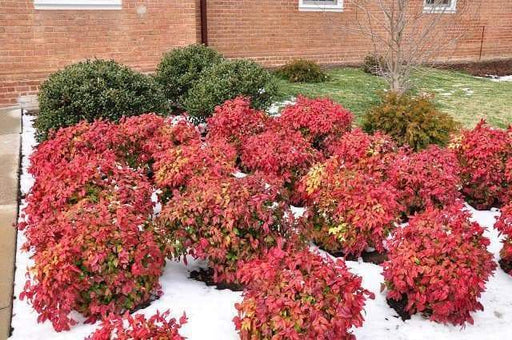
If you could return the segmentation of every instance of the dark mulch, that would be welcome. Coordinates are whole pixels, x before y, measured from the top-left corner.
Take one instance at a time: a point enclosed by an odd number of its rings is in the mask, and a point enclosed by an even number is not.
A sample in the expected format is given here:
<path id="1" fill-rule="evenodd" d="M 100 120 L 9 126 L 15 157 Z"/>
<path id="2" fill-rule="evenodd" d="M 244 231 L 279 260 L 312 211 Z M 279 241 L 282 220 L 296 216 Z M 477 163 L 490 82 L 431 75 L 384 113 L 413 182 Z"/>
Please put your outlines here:
<path id="1" fill-rule="evenodd" d="M 503 259 L 500 259 L 499 262 L 501 268 L 507 273 L 512 275 L 512 261 L 507 261 Z"/>
<path id="2" fill-rule="evenodd" d="M 480 62 L 466 63 L 444 64 L 436 65 L 437 68 L 445 69 L 450 70 L 462 71 L 468 73 L 472 75 L 482 77 L 491 76 L 503 76 L 512 75 L 512 59 L 507 59 L 505 60 L 501 60 Z"/>
<path id="3" fill-rule="evenodd" d="M 372 252 L 363 252 L 362 257 L 364 262 L 371 263 L 379 265 L 388 260 L 388 258 L 387 253 L 380 253 L 376 251 Z"/>
<path id="4" fill-rule="evenodd" d="M 215 286 L 219 290 L 243 291 L 244 287 L 242 285 L 230 283 L 215 283 L 213 279 L 213 271 L 211 268 L 205 269 L 201 268 L 201 269 L 190 272 L 190 278 L 198 281 L 203 282 L 208 286 Z"/>
<path id="5" fill-rule="evenodd" d="M 139 310 L 144 309 L 150 306 L 152 302 L 158 300 L 160 297 L 157 295 L 153 295 L 149 300 L 136 306 L 133 310 L 130 310 L 130 313 L 134 313 Z"/>
<path id="6" fill-rule="evenodd" d="M 386 299 L 387 302 L 390 307 L 396 311 L 399 316 L 403 321 L 408 320 L 412 317 L 410 315 L 406 310 L 405 312 L 405 308 L 407 304 L 407 299 L 408 298 L 404 297 L 402 299 L 398 300 L 390 299 Z"/>
<path id="7" fill-rule="evenodd" d="M 378 265 L 382 263 L 388 259 L 387 254 L 385 253 L 380 253 L 376 251 L 372 252 L 365 252 L 367 251 L 363 252 L 361 256 L 364 262 L 368 263 L 372 263 Z M 327 252 L 331 255 L 338 258 L 343 258 L 348 261 L 357 261 L 358 257 L 352 255 L 344 256 L 346 255 L 342 252 L 332 252 L 322 247 L 318 247 L 322 250 Z"/>

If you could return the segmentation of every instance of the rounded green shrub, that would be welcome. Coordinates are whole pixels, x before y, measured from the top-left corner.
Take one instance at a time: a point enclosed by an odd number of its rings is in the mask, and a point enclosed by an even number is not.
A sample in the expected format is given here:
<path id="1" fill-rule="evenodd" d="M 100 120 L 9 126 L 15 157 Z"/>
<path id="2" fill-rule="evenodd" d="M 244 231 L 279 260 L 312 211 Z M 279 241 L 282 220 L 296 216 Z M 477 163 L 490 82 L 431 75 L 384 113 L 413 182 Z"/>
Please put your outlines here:
<path id="1" fill-rule="evenodd" d="M 389 135 L 400 145 L 408 145 L 415 151 L 423 149 L 431 144 L 435 144 L 443 146 L 449 142 L 450 134 L 457 129 L 458 125 L 448 114 L 438 111 L 433 103 L 426 96 L 411 96 L 407 94 L 399 94 L 394 92 L 390 92 L 382 96 L 382 102 L 378 105 L 370 109 L 363 118 L 363 126 L 366 131 L 372 133 L 377 131 L 381 131 Z"/>
<path id="2" fill-rule="evenodd" d="M 377 76 L 382 76 L 384 72 L 385 74 L 387 71 L 385 61 L 383 56 L 378 55 L 374 54 L 370 54 L 365 57 L 362 67 L 361 65 L 361 67 L 364 72 L 370 74 Z"/>
<path id="3" fill-rule="evenodd" d="M 324 71 L 318 64 L 312 61 L 302 59 L 298 59 L 292 61 L 278 69 L 276 73 L 281 77 L 291 82 L 317 83 L 325 81 L 328 79 L 328 75 Z"/>
<path id="4" fill-rule="evenodd" d="M 164 55 L 156 71 L 156 80 L 162 85 L 165 95 L 172 105 L 181 108 L 184 97 L 188 91 L 197 81 L 203 71 L 223 61 L 223 56 L 213 49 L 202 45 L 197 44 L 174 49 Z"/>
<path id="5" fill-rule="evenodd" d="M 50 131 L 73 125 L 83 120 L 90 122 L 97 119 L 102 119 L 110 121 L 117 121 L 124 116 L 133 116 L 148 112 L 167 113 L 166 102 L 160 87 L 153 78 L 137 72 L 125 66 L 110 60 L 86 60 L 69 66 L 52 74 L 41 86 L 39 94 L 39 100 L 40 112 L 35 123 L 37 131 L 36 136 L 39 141 L 47 139 Z"/>
<path id="6" fill-rule="evenodd" d="M 190 89 L 184 102 L 184 107 L 195 122 L 204 122 L 206 118 L 211 116 L 216 106 L 221 104 L 228 100 L 233 99 L 241 95 L 251 98 L 252 106 L 256 109 L 266 109 L 271 103 L 278 90 L 276 81 L 273 75 L 255 62 L 240 59 L 240 60 L 226 61 L 218 64 L 206 70 L 196 84 Z"/>

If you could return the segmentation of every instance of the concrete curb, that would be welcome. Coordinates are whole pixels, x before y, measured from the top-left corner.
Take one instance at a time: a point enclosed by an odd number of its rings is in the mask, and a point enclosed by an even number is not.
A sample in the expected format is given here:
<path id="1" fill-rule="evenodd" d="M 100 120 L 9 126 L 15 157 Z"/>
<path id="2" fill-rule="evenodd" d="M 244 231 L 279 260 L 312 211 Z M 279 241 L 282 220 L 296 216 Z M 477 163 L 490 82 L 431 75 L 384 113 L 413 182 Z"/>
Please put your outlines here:
<path id="1" fill-rule="evenodd" d="M 21 138 L 21 109 L 0 109 L 0 339 L 6 339 L 10 336 L 11 328 L 12 304 L 14 279 L 17 231 L 13 226 L 16 222 L 18 214 L 19 192 L 19 176 L 20 160 Z"/>

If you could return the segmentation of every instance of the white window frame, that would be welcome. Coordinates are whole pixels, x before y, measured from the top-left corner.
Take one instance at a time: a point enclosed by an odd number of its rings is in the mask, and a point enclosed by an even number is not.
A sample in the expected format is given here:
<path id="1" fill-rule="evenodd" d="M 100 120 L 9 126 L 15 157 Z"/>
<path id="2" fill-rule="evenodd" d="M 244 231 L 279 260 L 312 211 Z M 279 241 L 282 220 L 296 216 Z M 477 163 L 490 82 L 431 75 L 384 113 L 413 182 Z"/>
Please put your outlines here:
<path id="1" fill-rule="evenodd" d="M 307 0 L 299 0 L 299 11 L 321 11 L 342 12 L 343 10 L 343 0 L 332 0 L 333 4 L 317 4 L 307 3 Z M 330 0 L 326 0 L 326 2 L 328 1 Z"/>
<path id="2" fill-rule="evenodd" d="M 122 0 L 34 0 L 34 8 L 37 10 L 122 10 Z"/>
<path id="3" fill-rule="evenodd" d="M 437 4 L 438 5 L 432 4 L 427 4 L 427 0 L 424 0 L 424 13 L 456 13 L 457 7 L 457 0 L 450 0 L 450 4 L 449 5 Z"/>

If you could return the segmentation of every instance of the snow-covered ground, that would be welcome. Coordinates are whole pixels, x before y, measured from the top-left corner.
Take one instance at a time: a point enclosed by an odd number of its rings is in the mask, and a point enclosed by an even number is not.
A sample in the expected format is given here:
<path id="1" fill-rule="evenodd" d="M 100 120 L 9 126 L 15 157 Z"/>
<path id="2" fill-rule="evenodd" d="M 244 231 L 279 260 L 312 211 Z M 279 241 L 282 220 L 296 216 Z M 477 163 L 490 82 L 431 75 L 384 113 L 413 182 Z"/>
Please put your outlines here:
<path id="1" fill-rule="evenodd" d="M 355 329 L 354 332 L 358 339 L 378 340 L 391 339 L 395 340 L 406 339 L 414 340 L 425 339 L 447 340 L 460 339 L 468 340 L 505 339 L 510 338 L 510 326 L 512 322 L 512 278 L 498 268 L 488 283 L 487 290 L 480 299 L 486 310 L 472 314 L 476 323 L 464 328 L 434 323 L 419 316 L 413 316 L 411 320 L 403 322 L 386 303 L 384 294 L 379 291 L 383 280 L 381 267 L 368 263 L 349 261 L 347 263 L 352 272 L 363 277 L 363 286 L 376 294 L 375 300 L 368 300 L 365 309 L 365 322 L 362 328 Z M 168 262 L 163 275 L 160 280 L 164 295 L 149 307 L 137 312 L 152 315 L 157 309 L 161 311 L 171 309 L 172 315 L 179 318 L 185 310 L 189 322 L 181 329 L 181 334 L 192 340 L 226 340 L 238 338 L 232 319 L 236 314 L 234 304 L 241 299 L 241 293 L 227 290 L 220 291 L 203 283 L 188 278 L 190 272 L 201 264 L 190 259 L 188 268 L 182 263 Z M 50 323 L 37 324 L 37 315 L 26 301 L 20 301 L 18 297 L 24 285 L 26 269 L 30 262 L 29 255 L 18 250 L 16 264 L 15 295 L 12 324 L 14 330 L 11 339 L 22 340 L 40 340 L 82 339 L 94 331 L 97 325 L 85 325 L 81 323 L 68 332 L 56 333 Z M 22 139 L 23 147 L 23 172 L 21 176 L 21 188 L 23 195 L 28 192 L 34 181 L 26 172 L 29 163 L 27 158 L 36 144 L 30 116 L 23 116 L 24 127 Z M 500 241 L 496 231 L 492 228 L 498 211 L 479 211 L 469 208 L 475 220 L 488 229 L 486 233 L 491 240 L 490 250 L 495 256 L 496 262 L 499 258 Z M 18 248 L 24 243 L 25 239 L 21 231 L 18 235 Z M 301 213 L 298 208 L 294 213 Z"/>
<path id="2" fill-rule="evenodd" d="M 499 82 L 512 81 L 512 75 L 507 75 L 509 76 L 491 76 L 490 80 L 497 82 Z"/>

